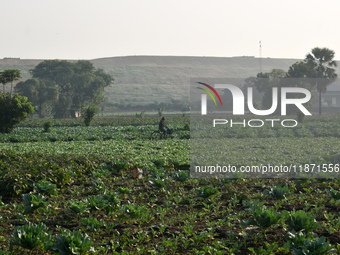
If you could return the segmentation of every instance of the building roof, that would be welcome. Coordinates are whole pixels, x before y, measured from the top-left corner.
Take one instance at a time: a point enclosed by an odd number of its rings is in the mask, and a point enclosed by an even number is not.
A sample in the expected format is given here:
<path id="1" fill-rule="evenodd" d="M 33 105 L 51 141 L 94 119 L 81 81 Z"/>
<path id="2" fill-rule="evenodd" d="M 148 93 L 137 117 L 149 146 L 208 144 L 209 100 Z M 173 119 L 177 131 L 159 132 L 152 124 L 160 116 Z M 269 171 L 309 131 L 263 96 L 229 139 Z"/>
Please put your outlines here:
<path id="1" fill-rule="evenodd" d="M 331 85 L 327 87 L 327 91 L 325 92 L 329 91 L 327 92 L 335 92 L 339 91 L 340 93 L 340 85 Z"/>

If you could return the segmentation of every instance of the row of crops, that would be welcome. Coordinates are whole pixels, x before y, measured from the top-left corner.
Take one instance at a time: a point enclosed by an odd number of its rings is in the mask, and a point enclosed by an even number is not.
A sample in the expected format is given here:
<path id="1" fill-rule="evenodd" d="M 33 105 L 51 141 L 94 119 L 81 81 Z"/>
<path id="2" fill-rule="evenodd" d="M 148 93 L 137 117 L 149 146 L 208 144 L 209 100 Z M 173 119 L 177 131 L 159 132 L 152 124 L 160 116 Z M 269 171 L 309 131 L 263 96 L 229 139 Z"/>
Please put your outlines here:
<path id="1" fill-rule="evenodd" d="M 41 125 L 32 122 L 24 127 L 17 127 L 13 133 L 0 136 L 0 254 L 340 254 L 340 184 L 339 179 L 190 179 L 190 135 L 187 124 L 189 119 L 174 116 L 167 121 L 175 131 L 173 139 L 150 141 L 149 134 L 157 128 L 157 120 L 145 118 L 141 124 L 129 124 L 126 119 L 109 119 L 97 126 L 89 127 L 78 125 L 57 125 L 46 133 Z M 254 132 L 246 129 L 224 129 L 220 132 L 234 132 L 234 136 L 222 138 L 229 155 L 228 162 L 237 165 L 244 164 L 255 165 L 262 161 L 283 164 L 287 162 L 309 162 L 320 163 L 338 160 L 340 145 L 336 132 L 337 122 L 312 122 L 300 123 L 311 135 L 298 137 L 296 131 L 282 139 L 276 135 L 265 137 L 237 136 L 239 132 Z M 132 170 L 138 168 L 144 172 L 141 179 L 132 179 Z M 317 135 L 316 130 L 323 130 L 323 135 Z M 325 135 L 327 127 L 334 131 Z"/>
<path id="2" fill-rule="evenodd" d="M 112 125 L 106 125 L 111 122 L 107 121 L 105 125 L 86 127 L 84 126 L 56 126 L 47 132 L 43 127 L 19 127 L 9 134 L 0 134 L 0 142 L 4 143 L 41 142 L 70 141 L 94 141 L 117 140 L 121 139 L 125 140 L 148 139 L 152 131 L 156 130 L 155 124 L 158 120 L 154 119 L 154 124 L 142 125 L 118 125 L 123 119 Z M 296 137 L 301 138 L 328 137 L 340 137 L 340 121 L 338 122 L 312 122 L 300 123 L 296 128 L 286 128 L 281 126 L 273 127 L 268 126 L 261 128 L 245 128 L 241 125 L 230 127 L 217 126 L 214 130 L 214 134 L 219 137 L 234 138 L 267 138 L 271 137 L 284 138 L 292 138 Z M 174 122 L 169 124 L 175 132 L 176 137 L 184 139 L 189 137 L 189 127 L 182 123 L 189 123 L 187 118 L 174 118 Z M 210 133 L 203 129 L 204 137 L 209 137 Z M 147 123 L 151 121 L 143 121 Z"/>
<path id="3" fill-rule="evenodd" d="M 42 128 L 35 128 L 19 127 L 9 134 L 0 134 L 0 143 L 14 143 L 37 142 L 49 142 L 64 141 L 68 142 L 73 141 L 95 141 L 118 140 L 146 140 L 150 138 L 151 133 L 158 129 L 153 125 L 145 125 L 141 126 L 96 126 L 86 127 L 82 126 L 72 127 L 55 127 L 47 132 Z M 172 127 L 174 131 L 174 135 L 180 139 L 185 139 L 189 138 L 188 128 L 184 128 L 184 125 L 173 124 Z"/>

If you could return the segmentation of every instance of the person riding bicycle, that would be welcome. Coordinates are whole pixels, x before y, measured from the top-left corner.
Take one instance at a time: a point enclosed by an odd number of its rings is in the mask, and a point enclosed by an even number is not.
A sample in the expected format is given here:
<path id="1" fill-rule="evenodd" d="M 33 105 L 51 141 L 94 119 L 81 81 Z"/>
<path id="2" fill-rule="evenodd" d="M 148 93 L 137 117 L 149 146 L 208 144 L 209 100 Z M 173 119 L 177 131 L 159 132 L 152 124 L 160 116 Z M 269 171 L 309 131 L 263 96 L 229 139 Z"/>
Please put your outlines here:
<path id="1" fill-rule="evenodd" d="M 168 128 L 165 123 L 165 117 L 162 117 L 161 121 L 159 123 L 159 130 L 161 133 L 162 131 L 165 136 L 166 133 L 166 129 L 164 128 L 167 128 L 168 130 Z"/>

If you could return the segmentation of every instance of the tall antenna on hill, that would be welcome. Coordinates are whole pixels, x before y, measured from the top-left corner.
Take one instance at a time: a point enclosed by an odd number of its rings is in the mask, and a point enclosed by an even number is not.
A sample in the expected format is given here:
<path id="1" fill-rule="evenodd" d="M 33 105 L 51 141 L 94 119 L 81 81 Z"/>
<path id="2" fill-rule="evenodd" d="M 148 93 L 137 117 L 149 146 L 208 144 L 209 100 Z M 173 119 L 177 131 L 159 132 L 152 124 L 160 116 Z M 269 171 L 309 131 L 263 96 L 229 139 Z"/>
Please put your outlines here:
<path id="1" fill-rule="evenodd" d="M 259 41 L 259 68 L 260 74 L 262 71 L 262 48 L 261 41 Z"/>

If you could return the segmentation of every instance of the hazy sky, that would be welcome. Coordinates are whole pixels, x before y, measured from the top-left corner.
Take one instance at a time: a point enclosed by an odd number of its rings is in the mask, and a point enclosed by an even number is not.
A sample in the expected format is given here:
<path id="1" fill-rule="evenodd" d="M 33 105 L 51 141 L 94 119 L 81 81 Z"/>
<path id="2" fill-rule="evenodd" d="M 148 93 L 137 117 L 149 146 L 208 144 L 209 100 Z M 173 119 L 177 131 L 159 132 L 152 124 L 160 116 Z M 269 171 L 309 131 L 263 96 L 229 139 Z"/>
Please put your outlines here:
<path id="1" fill-rule="evenodd" d="M 134 55 L 163 55 L 208 56 L 228 57 L 245 55 L 259 57 L 259 41 L 262 41 L 262 57 L 281 58 L 303 58 L 314 47 L 327 47 L 335 51 L 337 60 L 340 60 L 340 0 L 334 0 L 194 0 L 0 0 L 0 21 L 1 25 L 0 48 L 0 57 L 19 57 L 23 59 L 90 59 L 106 57 Z"/>

